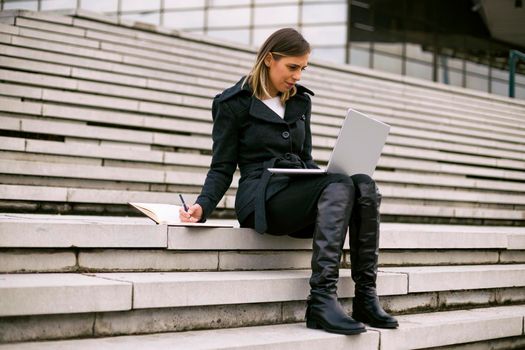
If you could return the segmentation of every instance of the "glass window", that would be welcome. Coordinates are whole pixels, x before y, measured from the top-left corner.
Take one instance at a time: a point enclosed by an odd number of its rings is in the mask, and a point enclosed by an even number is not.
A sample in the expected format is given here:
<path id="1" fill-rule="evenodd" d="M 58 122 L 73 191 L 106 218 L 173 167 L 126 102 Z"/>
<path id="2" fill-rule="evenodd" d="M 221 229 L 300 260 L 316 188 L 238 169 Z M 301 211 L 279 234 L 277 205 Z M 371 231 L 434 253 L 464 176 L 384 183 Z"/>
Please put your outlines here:
<path id="1" fill-rule="evenodd" d="M 255 3 L 256 5 L 261 4 L 281 4 L 284 2 L 287 4 L 294 4 L 299 2 L 299 0 L 284 0 L 286 1 L 280 0 L 255 0 Z"/>
<path id="2" fill-rule="evenodd" d="M 193 28 L 200 28 L 204 27 L 204 10 L 199 10 L 197 11 L 184 11 L 164 12 L 164 26 L 180 29 Z"/>
<path id="3" fill-rule="evenodd" d="M 222 6 L 235 5 L 250 6 L 251 0 L 211 0 L 210 2 L 210 6 Z"/>
<path id="4" fill-rule="evenodd" d="M 176 9 L 185 8 L 204 8 L 205 4 L 205 0 L 194 0 L 190 1 L 172 0 L 164 0 L 164 8 L 167 9 L 171 9 L 178 8 Z"/>
<path id="5" fill-rule="evenodd" d="M 44 10 L 75 9 L 77 5 L 77 1 L 75 0 L 45 0 L 41 2 L 41 9 Z"/>
<path id="6" fill-rule="evenodd" d="M 328 61 L 340 63 L 345 63 L 345 47 L 337 48 L 331 48 L 313 47 L 311 57 L 316 60 L 318 59 Z"/>
<path id="7" fill-rule="evenodd" d="M 364 50 L 360 48 L 356 47 L 356 45 L 352 43 L 350 49 L 350 64 L 359 66 L 369 68 L 370 60 L 370 53 L 368 49 Z"/>
<path id="8" fill-rule="evenodd" d="M 296 5 L 294 6 L 280 6 L 256 7 L 254 13 L 254 25 L 277 25 L 279 24 L 296 25 L 298 21 L 298 6 Z"/>
<path id="9" fill-rule="evenodd" d="M 449 68 L 448 69 L 448 83 L 449 85 L 458 86 L 462 86 L 462 71 L 457 70 Z M 438 81 L 441 83 L 445 84 L 445 75 L 444 77 L 445 71 L 444 66 L 440 65 L 439 64 L 438 71 Z"/>
<path id="10" fill-rule="evenodd" d="M 454 58 L 450 57 L 446 57 L 446 59 L 448 67 L 453 68 L 460 69 L 458 70 L 463 70 L 463 60 L 461 59 Z"/>
<path id="11" fill-rule="evenodd" d="M 525 85 L 516 85 L 515 90 L 515 97 L 521 99 L 525 99 Z"/>
<path id="12" fill-rule="evenodd" d="M 504 70 L 498 69 L 493 67 L 491 72 L 492 76 L 493 77 L 506 81 L 508 81 L 509 76 L 509 72 L 508 70 Z"/>
<path id="13" fill-rule="evenodd" d="M 371 46 L 369 42 L 351 42 L 351 47 L 353 47 L 362 49 L 369 50 Z"/>
<path id="14" fill-rule="evenodd" d="M 37 11 L 38 9 L 38 2 L 36 0 L 32 1 L 4 1 L 3 8 L 4 10 L 13 9 L 20 9 L 33 10 Z"/>
<path id="15" fill-rule="evenodd" d="M 376 69 L 392 73 L 398 74 L 402 74 L 402 62 L 401 57 L 397 56 L 387 55 L 374 52 L 373 57 L 373 68 Z"/>
<path id="16" fill-rule="evenodd" d="M 139 14 L 122 14 L 121 17 L 123 19 L 148 23 L 156 25 L 160 25 L 160 13 L 158 12 L 153 12 L 155 13 Z"/>
<path id="17" fill-rule="evenodd" d="M 475 73 L 488 76 L 488 70 L 489 72 L 488 66 L 471 62 L 467 61 L 466 64 L 466 70 L 469 72 Z"/>
<path id="18" fill-rule="evenodd" d="M 403 44 L 399 43 L 381 43 L 377 42 L 375 43 L 374 44 L 374 50 L 376 51 L 380 51 L 386 53 L 394 54 L 395 55 L 402 56 L 403 52 Z"/>
<path id="19" fill-rule="evenodd" d="M 81 0 L 80 5 L 80 7 L 84 9 L 89 10 L 96 12 L 117 12 L 118 10 L 118 0 Z"/>
<path id="20" fill-rule="evenodd" d="M 312 23 L 335 23 L 346 22 L 347 16 L 347 4 L 304 4 L 302 11 L 302 19 L 303 23 L 307 24 Z"/>
<path id="21" fill-rule="evenodd" d="M 425 79 L 428 80 L 432 80 L 432 66 L 429 64 L 427 64 L 419 62 L 407 60 L 406 63 L 406 75 L 408 76 Z"/>
<path id="22" fill-rule="evenodd" d="M 491 84 L 491 91 L 493 94 L 497 94 L 503 96 L 508 96 L 508 91 L 509 87 L 508 86 L 508 82 L 502 81 L 498 79 L 492 79 Z"/>
<path id="23" fill-rule="evenodd" d="M 449 81 L 450 85 L 461 87 L 463 86 L 463 75 L 462 71 L 455 70 L 453 69 L 449 69 Z"/>
<path id="24" fill-rule="evenodd" d="M 250 22 L 250 8 L 238 8 L 232 9 L 228 8 L 226 9 L 210 9 L 208 13 L 208 26 L 211 27 L 221 28 L 221 27 L 244 26 L 248 26 Z"/>
<path id="25" fill-rule="evenodd" d="M 473 89 L 487 92 L 488 90 L 488 78 L 473 74 L 468 74 L 467 72 L 466 81 L 466 87 L 470 89 Z"/>
<path id="26" fill-rule="evenodd" d="M 208 35 L 212 37 L 228 41 L 233 42 L 245 44 L 249 44 L 250 38 L 250 33 L 248 29 L 242 30 L 212 30 L 208 31 Z"/>
<path id="27" fill-rule="evenodd" d="M 205 35 L 204 31 L 201 29 L 192 29 L 190 30 L 186 30 L 186 32 L 191 33 L 197 34 L 200 35 Z"/>
<path id="28" fill-rule="evenodd" d="M 517 83 L 524 84 L 525 86 L 525 75 L 520 74 L 516 74 L 515 77 L 515 82 Z"/>
<path id="29" fill-rule="evenodd" d="M 432 62 L 433 60 L 433 53 L 425 51 L 423 51 L 421 45 L 407 43 L 406 46 L 406 56 L 410 58 L 419 60 L 427 62 Z"/>
<path id="30" fill-rule="evenodd" d="M 160 10 L 160 0 L 150 0 L 146 1 L 140 0 L 121 0 L 121 9 L 123 12 L 130 11 L 134 11 L 155 10 Z"/>
<path id="31" fill-rule="evenodd" d="M 346 25 L 339 25 L 337 26 L 323 26 L 307 27 L 303 27 L 302 34 L 310 44 L 314 45 L 344 45 L 346 42 Z"/>

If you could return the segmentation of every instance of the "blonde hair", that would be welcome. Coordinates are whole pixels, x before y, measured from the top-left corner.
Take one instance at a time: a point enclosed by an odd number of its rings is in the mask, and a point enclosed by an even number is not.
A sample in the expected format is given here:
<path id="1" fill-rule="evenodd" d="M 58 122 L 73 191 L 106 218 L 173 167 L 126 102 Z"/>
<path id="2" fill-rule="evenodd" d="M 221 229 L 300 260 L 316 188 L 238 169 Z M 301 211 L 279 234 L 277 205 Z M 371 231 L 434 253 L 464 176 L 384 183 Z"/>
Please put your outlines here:
<path id="1" fill-rule="evenodd" d="M 300 56 L 310 53 L 311 49 L 309 44 L 299 32 L 292 28 L 283 28 L 275 32 L 268 37 L 259 50 L 256 59 L 255 63 L 250 72 L 243 82 L 243 87 L 247 82 L 253 90 L 253 95 L 260 99 L 271 97 L 268 90 L 269 84 L 269 70 L 265 63 L 265 59 L 270 53 L 276 61 L 283 57 Z M 284 104 L 290 98 L 296 94 L 297 90 L 294 85 L 289 91 L 281 93 L 281 102 Z"/>

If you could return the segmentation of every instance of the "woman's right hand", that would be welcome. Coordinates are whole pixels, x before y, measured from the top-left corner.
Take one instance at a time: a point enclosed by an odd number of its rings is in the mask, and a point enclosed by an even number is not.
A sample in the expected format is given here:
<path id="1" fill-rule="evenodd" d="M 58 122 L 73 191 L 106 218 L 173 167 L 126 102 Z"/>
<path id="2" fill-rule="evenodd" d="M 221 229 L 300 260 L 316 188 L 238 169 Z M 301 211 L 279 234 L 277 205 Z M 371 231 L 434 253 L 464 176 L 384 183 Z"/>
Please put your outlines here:
<path id="1" fill-rule="evenodd" d="M 179 210 L 179 217 L 182 223 L 183 222 L 194 222 L 192 223 L 198 222 L 202 218 L 203 212 L 202 208 L 199 204 L 195 204 L 191 206 L 190 206 L 186 212 L 184 209 L 185 208 L 181 206 Z"/>

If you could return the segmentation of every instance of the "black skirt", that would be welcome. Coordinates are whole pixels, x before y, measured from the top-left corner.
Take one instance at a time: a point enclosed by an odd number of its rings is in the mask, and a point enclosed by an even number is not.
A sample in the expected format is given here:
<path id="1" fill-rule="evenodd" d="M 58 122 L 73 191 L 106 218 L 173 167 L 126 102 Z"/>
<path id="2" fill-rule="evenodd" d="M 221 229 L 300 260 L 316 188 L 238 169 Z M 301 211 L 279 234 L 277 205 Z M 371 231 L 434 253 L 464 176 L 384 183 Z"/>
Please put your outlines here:
<path id="1" fill-rule="evenodd" d="M 344 182 L 354 182 L 359 178 L 354 176 L 350 177 L 338 174 L 322 174 L 318 175 L 300 175 L 292 176 L 287 187 L 278 192 L 266 200 L 266 217 L 268 228 L 266 233 L 273 235 L 287 235 L 298 238 L 312 238 L 314 231 L 317 213 L 317 202 L 324 188 L 331 183 Z M 253 212 L 241 223 L 241 227 L 245 227 L 254 228 L 254 214 Z"/>

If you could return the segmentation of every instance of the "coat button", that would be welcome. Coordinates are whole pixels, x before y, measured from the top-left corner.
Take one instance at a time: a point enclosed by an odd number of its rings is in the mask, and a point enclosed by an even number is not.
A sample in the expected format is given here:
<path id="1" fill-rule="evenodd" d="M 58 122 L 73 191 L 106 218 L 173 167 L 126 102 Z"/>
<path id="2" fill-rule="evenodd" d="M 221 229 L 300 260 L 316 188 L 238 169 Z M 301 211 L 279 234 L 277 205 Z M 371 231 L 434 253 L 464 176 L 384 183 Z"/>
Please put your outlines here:
<path id="1" fill-rule="evenodd" d="M 301 121 L 302 119 L 304 121 L 306 118 L 307 117 L 303 114 L 301 117 Z"/>
<path id="2" fill-rule="evenodd" d="M 291 134 L 287 131 L 283 131 L 285 132 L 282 132 L 282 136 L 284 139 L 288 139 L 290 135 Z"/>

